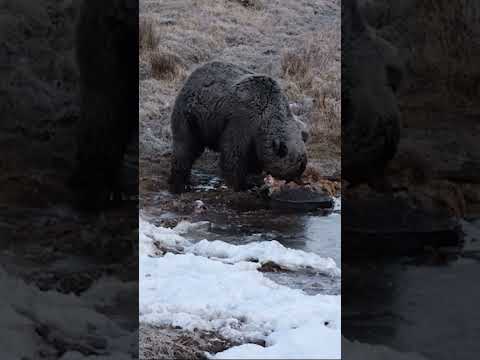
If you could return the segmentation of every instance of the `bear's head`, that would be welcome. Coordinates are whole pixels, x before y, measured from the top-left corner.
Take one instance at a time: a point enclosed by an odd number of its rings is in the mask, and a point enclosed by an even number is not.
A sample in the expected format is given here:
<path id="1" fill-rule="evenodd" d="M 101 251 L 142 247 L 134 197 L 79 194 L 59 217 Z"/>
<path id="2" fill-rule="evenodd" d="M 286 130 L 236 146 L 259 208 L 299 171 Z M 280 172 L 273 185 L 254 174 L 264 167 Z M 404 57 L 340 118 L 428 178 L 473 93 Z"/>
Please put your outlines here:
<path id="1" fill-rule="evenodd" d="M 289 181 L 297 179 L 302 175 L 305 170 L 307 163 L 307 157 L 306 144 L 309 135 L 305 124 L 297 119 L 290 111 L 286 101 L 281 110 L 275 113 L 274 117 L 276 121 L 271 122 L 277 126 L 271 126 L 263 143 L 262 154 L 258 156 L 262 159 L 263 169 L 268 173 L 275 177 Z"/>
<path id="2" fill-rule="evenodd" d="M 249 73 L 238 80 L 234 85 L 234 97 L 236 101 L 236 112 L 240 114 L 243 108 L 243 118 L 254 118 L 261 121 L 254 121 L 260 126 L 254 140 L 256 154 L 256 158 L 262 169 L 274 177 L 286 180 L 294 180 L 299 178 L 305 170 L 307 162 L 306 142 L 308 138 L 308 134 L 305 124 L 294 117 L 290 109 L 288 101 L 279 84 L 272 78 L 266 75 Z"/>

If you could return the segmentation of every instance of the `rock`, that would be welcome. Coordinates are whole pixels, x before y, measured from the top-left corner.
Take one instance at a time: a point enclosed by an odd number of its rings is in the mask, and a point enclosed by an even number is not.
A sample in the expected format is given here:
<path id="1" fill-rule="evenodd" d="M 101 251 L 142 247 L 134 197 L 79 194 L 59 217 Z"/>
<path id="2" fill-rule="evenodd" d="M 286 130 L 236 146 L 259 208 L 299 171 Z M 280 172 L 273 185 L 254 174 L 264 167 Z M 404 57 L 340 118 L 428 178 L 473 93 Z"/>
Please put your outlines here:
<path id="1" fill-rule="evenodd" d="M 291 271 L 271 261 L 270 261 L 263 263 L 258 269 L 258 271 L 263 272 L 275 272 L 273 273 L 282 272 L 287 272 Z"/>
<path id="2" fill-rule="evenodd" d="M 334 205 L 334 202 L 331 196 L 323 192 L 319 192 L 303 187 L 299 187 L 297 188 L 286 188 L 272 194 L 270 200 L 273 206 L 278 206 L 291 209 L 313 211 L 311 210 L 324 209 L 332 209 Z"/>
<path id="3" fill-rule="evenodd" d="M 194 214 L 201 214 L 205 212 L 206 212 L 207 208 L 203 201 L 200 200 L 196 200 L 194 204 Z"/>
<path id="4" fill-rule="evenodd" d="M 266 176 L 264 179 L 264 185 L 260 189 L 261 194 L 269 200 L 272 206 L 281 208 L 285 208 L 299 210 L 306 210 L 308 211 L 322 209 L 331 209 L 335 205 L 332 196 L 333 191 L 326 191 L 325 188 L 320 181 L 314 184 L 304 183 L 287 182 L 283 180 L 274 179 L 271 175 Z M 326 179 L 324 184 L 330 184 Z"/>

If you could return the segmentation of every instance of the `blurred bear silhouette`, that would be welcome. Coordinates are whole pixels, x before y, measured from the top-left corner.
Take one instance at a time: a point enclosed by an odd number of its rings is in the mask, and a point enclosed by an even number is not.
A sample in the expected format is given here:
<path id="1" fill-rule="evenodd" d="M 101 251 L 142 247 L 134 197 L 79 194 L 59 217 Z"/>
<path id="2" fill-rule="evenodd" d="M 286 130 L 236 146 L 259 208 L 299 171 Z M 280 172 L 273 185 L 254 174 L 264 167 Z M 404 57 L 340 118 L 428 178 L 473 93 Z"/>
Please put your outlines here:
<path id="1" fill-rule="evenodd" d="M 125 200 L 125 193 L 132 200 L 138 192 L 138 14 L 138 1 L 122 0 L 108 1 L 84 0 L 81 4 L 76 28 L 75 51 L 80 74 L 81 113 L 77 135 L 77 148 L 74 172 L 70 180 L 70 184 L 74 190 L 77 200 L 77 205 L 85 209 L 98 209 L 114 203 L 108 200 Z M 125 155 L 129 146 L 133 149 L 130 163 Z M 131 190 L 124 190 L 127 185 Z"/>

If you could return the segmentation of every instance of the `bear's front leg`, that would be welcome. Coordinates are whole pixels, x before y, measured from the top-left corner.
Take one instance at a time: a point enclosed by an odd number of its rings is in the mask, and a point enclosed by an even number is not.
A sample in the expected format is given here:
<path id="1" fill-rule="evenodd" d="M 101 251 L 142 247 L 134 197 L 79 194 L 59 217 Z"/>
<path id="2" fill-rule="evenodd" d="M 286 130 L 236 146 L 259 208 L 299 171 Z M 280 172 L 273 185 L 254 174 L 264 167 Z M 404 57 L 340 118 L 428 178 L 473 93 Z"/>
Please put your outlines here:
<path id="1" fill-rule="evenodd" d="M 197 145 L 191 138 L 190 141 L 174 141 L 174 146 L 171 163 L 171 171 L 169 180 L 170 192 L 178 194 L 184 192 L 190 180 L 191 169 L 195 160 L 200 156 L 203 151 L 202 147 Z"/>
<path id="2" fill-rule="evenodd" d="M 179 150 L 175 150 L 172 156 L 171 165 L 171 169 L 169 181 L 170 189 L 171 192 L 177 194 L 184 192 L 186 189 L 186 185 L 189 183 L 190 173 L 193 162 L 190 157 L 185 151 Z"/>
<path id="3" fill-rule="evenodd" d="M 220 165 L 227 185 L 231 186 L 236 192 L 248 189 L 247 179 L 248 167 L 248 156 L 247 147 L 241 144 L 241 137 L 236 139 L 231 138 L 222 142 Z"/>
<path id="4" fill-rule="evenodd" d="M 235 164 L 224 162 L 224 164 L 222 167 L 223 174 L 226 184 L 232 187 L 235 192 L 243 191 L 248 189 L 248 185 L 246 180 L 245 167 L 241 164 Z"/>

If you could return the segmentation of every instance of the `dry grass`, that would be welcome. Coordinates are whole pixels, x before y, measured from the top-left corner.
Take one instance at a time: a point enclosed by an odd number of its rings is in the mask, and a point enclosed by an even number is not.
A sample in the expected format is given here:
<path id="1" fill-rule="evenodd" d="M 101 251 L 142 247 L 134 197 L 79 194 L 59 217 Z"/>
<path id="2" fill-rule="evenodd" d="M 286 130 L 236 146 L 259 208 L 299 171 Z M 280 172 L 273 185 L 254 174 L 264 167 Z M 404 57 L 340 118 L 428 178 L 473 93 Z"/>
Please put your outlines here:
<path id="1" fill-rule="evenodd" d="M 442 0 L 419 0 L 415 1 L 410 12 L 403 16 L 396 14 L 388 7 L 392 5 L 386 0 L 372 0 L 373 4 L 386 14 L 390 13 L 390 17 L 384 15 L 386 19 L 381 26 L 381 34 L 395 45 L 408 51 L 409 69 L 412 73 L 414 80 L 406 90 L 412 94 L 423 90 L 445 99 L 442 103 L 446 106 L 454 104 L 459 105 L 468 103 L 476 100 L 480 94 L 480 68 L 478 64 L 480 60 L 480 3 L 476 0 L 460 0 L 456 1 Z"/>
<path id="2" fill-rule="evenodd" d="M 292 97 L 299 98 L 303 95 L 301 93 L 307 89 L 311 88 L 313 79 L 312 66 L 308 58 L 303 55 L 304 54 L 299 54 L 295 51 L 286 51 L 283 55 L 281 61 L 281 66 L 282 76 L 287 79 L 288 79 L 297 85 L 294 87 L 298 92 L 297 94 L 291 93 Z"/>
<path id="3" fill-rule="evenodd" d="M 340 146 L 341 142 L 341 101 L 327 96 L 320 92 L 314 99 L 314 106 L 311 117 L 311 135 L 313 140 L 317 140 L 320 136 L 326 136 L 336 145 Z"/>
<path id="4" fill-rule="evenodd" d="M 155 25 L 153 19 L 149 17 L 141 16 L 139 23 L 139 39 L 140 51 L 150 51 L 155 50 L 158 44 L 158 38 L 155 31 Z"/>
<path id="5" fill-rule="evenodd" d="M 425 42 L 419 63 L 430 68 L 430 74 L 435 74 L 434 78 L 438 79 L 440 73 L 443 87 L 450 97 L 456 97 L 458 101 L 476 100 L 479 94 L 480 86 L 480 69 L 478 65 L 480 58 L 479 29 L 480 19 L 480 13 L 474 9 L 476 4 L 469 0 L 462 0 L 453 2 L 444 0 L 426 0 L 419 7 L 422 14 L 431 14 L 427 17 L 419 17 L 421 22 L 419 28 L 425 31 Z M 459 94 L 464 99 L 458 99 Z"/>
<path id="6" fill-rule="evenodd" d="M 182 61 L 178 55 L 160 50 L 157 50 L 150 53 L 150 59 L 152 75 L 154 78 L 160 80 L 160 79 L 170 81 L 180 80 L 184 78 L 186 74 L 184 65 L 183 65 Z"/>
<path id="7" fill-rule="evenodd" d="M 313 101 L 309 123 L 312 140 L 317 141 L 321 138 L 327 138 L 333 144 L 340 147 L 341 118 L 340 69 L 335 63 L 336 50 L 338 38 L 329 34 L 316 34 L 307 38 L 299 49 L 284 51 L 281 60 L 281 73 L 283 78 L 287 80 L 285 88 L 288 97 L 293 101 L 299 101 L 306 97 L 311 97 Z"/>
<path id="8" fill-rule="evenodd" d="M 234 63 L 259 73 L 265 73 L 279 80 L 290 101 L 302 110 L 299 119 L 310 125 L 312 137 L 307 147 L 316 149 L 311 159 L 325 159 L 339 168 L 340 108 L 339 96 L 340 78 L 340 26 L 334 23 L 340 20 L 340 0 L 284 0 L 280 1 L 270 0 L 249 1 L 235 0 L 150 0 L 144 2 L 141 15 L 140 84 L 140 125 L 142 150 L 141 158 L 152 158 L 161 157 L 159 148 L 167 154 L 171 144 L 169 133 L 171 108 L 184 80 L 194 69 L 206 62 L 216 60 Z M 322 20 L 322 14 L 331 18 L 327 21 Z"/>

